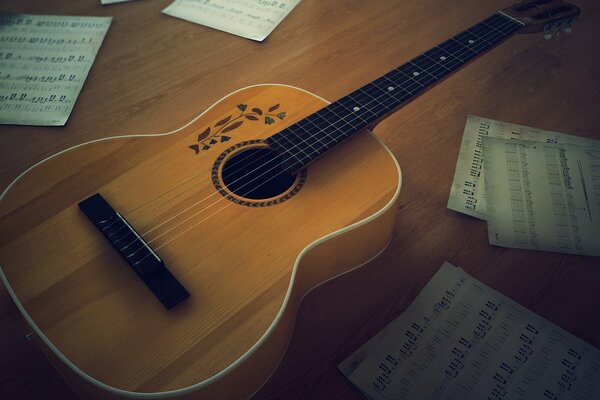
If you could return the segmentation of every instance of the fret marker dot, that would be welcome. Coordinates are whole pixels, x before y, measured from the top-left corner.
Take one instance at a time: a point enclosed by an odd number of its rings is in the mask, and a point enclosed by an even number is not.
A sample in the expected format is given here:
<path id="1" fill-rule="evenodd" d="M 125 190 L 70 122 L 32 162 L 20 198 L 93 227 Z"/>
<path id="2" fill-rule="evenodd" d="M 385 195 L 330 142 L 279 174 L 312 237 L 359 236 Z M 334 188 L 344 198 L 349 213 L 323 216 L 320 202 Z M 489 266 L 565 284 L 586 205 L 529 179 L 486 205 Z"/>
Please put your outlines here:
<path id="1" fill-rule="evenodd" d="M 471 39 L 471 40 L 468 41 L 469 44 L 471 44 L 475 43 L 475 41 Z"/>
<path id="2" fill-rule="evenodd" d="M 393 86 L 389 86 L 387 89 L 389 90 L 387 91 L 393 91 L 394 89 L 394 87 Z"/>
<path id="3" fill-rule="evenodd" d="M 353 108 L 353 112 L 354 110 L 355 112 L 360 110 L 360 107 L 356 106 Z"/>
<path id="4" fill-rule="evenodd" d="M 446 58 L 445 56 L 441 56 L 440 59 L 441 60 L 443 61 L 447 59 Z"/>
<path id="5" fill-rule="evenodd" d="M 421 74 L 417 71 L 415 71 L 414 73 L 413 71 L 413 76 L 417 76 Z"/>

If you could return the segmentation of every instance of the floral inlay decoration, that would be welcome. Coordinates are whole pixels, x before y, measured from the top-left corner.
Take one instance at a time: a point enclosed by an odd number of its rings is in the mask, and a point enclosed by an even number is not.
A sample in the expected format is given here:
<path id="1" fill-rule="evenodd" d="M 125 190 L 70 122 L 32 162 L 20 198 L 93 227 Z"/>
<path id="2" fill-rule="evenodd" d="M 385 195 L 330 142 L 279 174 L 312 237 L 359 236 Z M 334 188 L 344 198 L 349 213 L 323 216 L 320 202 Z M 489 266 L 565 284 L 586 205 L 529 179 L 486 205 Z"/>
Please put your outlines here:
<path id="1" fill-rule="evenodd" d="M 225 142 L 232 138 L 226 134 L 240 127 L 244 122 L 249 121 L 255 122 L 263 120 L 265 124 L 270 125 L 276 121 L 275 117 L 282 120 L 286 117 L 286 112 L 273 113 L 279 109 L 280 104 L 276 104 L 270 107 L 266 113 L 262 109 L 256 107 L 247 112 L 248 106 L 245 104 L 240 104 L 236 106 L 240 111 L 239 115 L 235 116 L 232 114 L 215 123 L 213 127 L 208 127 L 201 133 L 197 136 L 197 143 L 187 146 L 194 151 L 197 156 L 202 151 L 209 150 L 214 144 Z"/>

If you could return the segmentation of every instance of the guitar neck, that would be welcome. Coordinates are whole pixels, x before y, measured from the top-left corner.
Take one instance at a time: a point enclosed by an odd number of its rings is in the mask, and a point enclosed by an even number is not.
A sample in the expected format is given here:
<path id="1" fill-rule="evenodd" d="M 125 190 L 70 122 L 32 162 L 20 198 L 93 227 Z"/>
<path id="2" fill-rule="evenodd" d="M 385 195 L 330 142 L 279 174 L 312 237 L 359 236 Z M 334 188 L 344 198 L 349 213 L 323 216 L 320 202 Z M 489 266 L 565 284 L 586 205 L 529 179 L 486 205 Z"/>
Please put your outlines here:
<path id="1" fill-rule="evenodd" d="M 524 27 L 522 23 L 500 11 L 484 20 L 438 45 L 324 108 L 268 138 L 266 142 L 283 156 L 282 168 L 290 172 L 295 172 L 323 154 L 328 150 L 354 134 L 379 122 L 435 84 L 479 55 L 491 49 Z"/>

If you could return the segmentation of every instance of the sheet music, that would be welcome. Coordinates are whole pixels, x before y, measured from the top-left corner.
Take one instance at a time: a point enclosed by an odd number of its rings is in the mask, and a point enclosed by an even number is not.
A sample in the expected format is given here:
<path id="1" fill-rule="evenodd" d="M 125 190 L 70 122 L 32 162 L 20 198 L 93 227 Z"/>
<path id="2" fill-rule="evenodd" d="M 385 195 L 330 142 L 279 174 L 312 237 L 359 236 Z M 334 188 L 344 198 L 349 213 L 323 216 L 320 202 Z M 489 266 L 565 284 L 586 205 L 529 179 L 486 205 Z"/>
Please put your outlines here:
<path id="1" fill-rule="evenodd" d="M 338 367 L 369 399 L 384 400 L 427 399 L 448 399 L 533 400 L 566 399 L 591 400 L 600 397 L 600 351 L 485 285 L 458 268 L 446 262 L 402 315 Z"/>
<path id="2" fill-rule="evenodd" d="M 484 155 L 485 187 L 487 195 L 488 233 L 490 243 L 502 246 L 600 256 L 600 146 L 590 146 L 560 145 L 536 142 L 485 137 L 482 142 Z"/>
<path id="3" fill-rule="evenodd" d="M 466 123 L 447 208 L 484 220 L 487 219 L 485 190 L 484 185 L 482 139 L 486 136 L 537 141 L 549 143 L 558 143 L 588 145 L 598 145 L 597 141 L 580 137 L 552 131 L 546 131 L 521 125 L 507 123 L 477 116 L 469 115 Z"/>
<path id="4" fill-rule="evenodd" d="M 253 40 L 263 41 L 301 0 L 279 0 L 275 1 L 269 0 L 177 0 L 162 11 L 163 13 Z"/>
<path id="5" fill-rule="evenodd" d="M 87 17 L 20 14 L 0 12 L 0 124 L 53 125 L 65 125 L 110 24 L 112 17 Z"/>

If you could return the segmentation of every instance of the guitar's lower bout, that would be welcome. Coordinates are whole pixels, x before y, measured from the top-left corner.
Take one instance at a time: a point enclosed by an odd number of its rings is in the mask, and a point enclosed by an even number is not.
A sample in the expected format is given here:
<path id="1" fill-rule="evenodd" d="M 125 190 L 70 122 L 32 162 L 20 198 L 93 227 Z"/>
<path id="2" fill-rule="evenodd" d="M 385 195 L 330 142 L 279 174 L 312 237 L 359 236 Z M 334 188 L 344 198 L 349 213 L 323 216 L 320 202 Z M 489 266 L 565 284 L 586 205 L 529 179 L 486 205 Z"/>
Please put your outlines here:
<path id="1" fill-rule="evenodd" d="M 243 89 L 224 98 L 184 128 L 167 135 L 117 138 L 81 145 L 46 160 L 19 177 L 3 195 L 0 205 L 0 262 L 3 279 L 20 310 L 31 325 L 49 358 L 72 386 L 83 398 L 174 397 L 201 399 L 237 399 L 249 397 L 267 380 L 285 353 L 301 298 L 312 288 L 369 261 L 383 250 L 391 238 L 401 178 L 394 156 L 368 131 L 358 133 L 270 191 L 246 193 L 223 168 L 242 150 L 252 147 L 260 153 L 266 138 L 324 106 L 326 101 L 299 89 L 277 85 L 263 85 Z M 190 293 L 190 298 L 167 312 L 77 207 L 77 203 L 95 193 L 101 193 L 155 249 L 169 269 Z"/>

